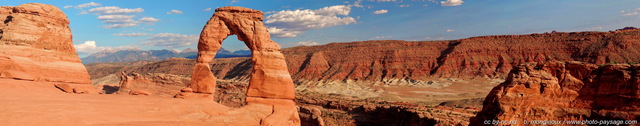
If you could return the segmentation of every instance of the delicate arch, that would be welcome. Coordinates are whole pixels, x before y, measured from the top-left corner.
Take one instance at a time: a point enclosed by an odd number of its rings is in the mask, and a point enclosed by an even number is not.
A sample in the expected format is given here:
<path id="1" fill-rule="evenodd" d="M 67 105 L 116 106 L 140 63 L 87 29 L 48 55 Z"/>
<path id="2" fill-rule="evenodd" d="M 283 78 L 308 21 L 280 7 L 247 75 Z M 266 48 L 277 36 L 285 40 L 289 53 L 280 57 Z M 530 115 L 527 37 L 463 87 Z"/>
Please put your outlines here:
<path id="1" fill-rule="evenodd" d="M 278 44 L 270 39 L 267 29 L 262 22 L 263 18 L 263 13 L 259 11 L 246 8 L 236 7 L 223 7 L 217 9 L 213 16 L 207 23 L 202 31 L 198 45 L 198 54 L 197 63 L 194 68 L 190 85 L 194 92 L 199 93 L 215 93 L 216 79 L 211 72 L 209 62 L 215 57 L 216 53 L 220 48 L 224 39 L 231 35 L 237 35 L 239 40 L 243 41 L 252 52 L 252 58 L 253 68 L 251 72 L 251 77 L 246 95 L 247 95 L 247 102 L 251 102 L 251 98 L 286 99 L 295 99 L 295 92 L 293 82 L 287 68 L 286 62 Z"/>

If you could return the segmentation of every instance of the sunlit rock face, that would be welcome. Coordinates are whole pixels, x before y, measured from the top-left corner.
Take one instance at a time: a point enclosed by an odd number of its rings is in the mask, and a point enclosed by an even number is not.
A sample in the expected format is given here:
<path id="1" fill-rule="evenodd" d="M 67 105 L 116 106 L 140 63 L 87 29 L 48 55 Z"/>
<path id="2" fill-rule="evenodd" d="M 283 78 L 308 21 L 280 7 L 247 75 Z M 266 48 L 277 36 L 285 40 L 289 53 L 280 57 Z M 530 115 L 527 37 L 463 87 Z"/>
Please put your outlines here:
<path id="1" fill-rule="evenodd" d="M 14 7 L 6 6 L 0 7 L 0 38 L 0 78 L 49 82 L 57 82 L 75 84 L 91 84 L 89 75 L 80 60 L 73 46 L 72 40 L 72 36 L 67 17 L 60 9 L 54 6 L 50 5 L 34 3 L 29 3 Z"/>
<path id="2" fill-rule="evenodd" d="M 217 9 L 213 16 L 207 23 L 202 31 L 198 45 L 198 55 L 192 76 L 190 87 L 193 93 L 183 93 L 178 95 L 190 96 L 186 94 L 211 94 L 215 92 L 216 82 L 216 78 L 211 71 L 209 63 L 215 56 L 218 51 L 221 47 L 222 41 L 231 35 L 237 35 L 239 40 L 244 41 L 252 53 L 252 60 L 253 67 L 251 72 L 251 76 L 248 88 L 246 101 L 248 105 L 259 104 L 273 106 L 269 108 L 273 113 L 266 117 L 261 119 L 261 125 L 300 125 L 300 120 L 298 114 L 297 107 L 294 101 L 295 97 L 294 85 L 288 70 L 284 55 L 281 52 L 280 46 L 271 39 L 267 29 L 262 22 L 264 14 L 260 11 L 239 7 L 223 7 Z M 249 109 L 252 107 L 245 107 Z"/>

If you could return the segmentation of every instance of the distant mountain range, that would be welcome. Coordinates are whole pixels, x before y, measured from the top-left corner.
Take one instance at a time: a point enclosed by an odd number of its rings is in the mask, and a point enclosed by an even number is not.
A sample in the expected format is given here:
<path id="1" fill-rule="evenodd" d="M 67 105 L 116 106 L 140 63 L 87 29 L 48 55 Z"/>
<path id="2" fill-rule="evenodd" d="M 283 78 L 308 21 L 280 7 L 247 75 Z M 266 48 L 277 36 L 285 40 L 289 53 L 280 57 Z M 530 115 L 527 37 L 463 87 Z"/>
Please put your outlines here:
<path id="1" fill-rule="evenodd" d="M 133 61 L 154 60 L 165 60 L 173 57 L 177 57 L 193 59 L 197 58 L 197 50 L 188 48 L 182 51 L 166 50 L 119 50 L 115 51 L 107 50 L 92 54 L 88 56 L 81 59 L 83 64 L 93 63 L 108 62 L 129 62 Z M 251 50 L 241 50 L 233 52 L 222 48 L 216 53 L 216 58 L 221 58 L 244 57 L 251 57 Z"/>

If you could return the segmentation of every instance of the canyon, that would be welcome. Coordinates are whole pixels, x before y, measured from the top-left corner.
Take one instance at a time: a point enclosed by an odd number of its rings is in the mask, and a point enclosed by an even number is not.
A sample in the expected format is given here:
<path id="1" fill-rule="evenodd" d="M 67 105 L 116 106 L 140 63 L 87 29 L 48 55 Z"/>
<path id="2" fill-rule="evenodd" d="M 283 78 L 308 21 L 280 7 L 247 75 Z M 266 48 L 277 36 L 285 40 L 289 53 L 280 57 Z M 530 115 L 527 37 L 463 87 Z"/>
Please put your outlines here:
<path id="1" fill-rule="evenodd" d="M 575 32 L 567 33 L 557 32 L 537 34 L 486 36 L 447 41 L 411 41 L 389 40 L 332 43 L 327 45 L 292 47 L 283 50 L 289 70 L 295 83 L 303 124 L 317 124 L 319 118 L 327 125 L 347 124 L 356 125 L 381 124 L 385 118 L 405 117 L 417 119 L 388 123 L 388 125 L 429 124 L 449 125 L 454 124 L 465 125 L 470 124 L 469 119 L 482 110 L 482 101 L 493 88 L 509 78 L 508 73 L 520 64 L 532 62 L 579 61 L 601 65 L 619 63 L 637 63 L 639 36 L 637 29 L 606 32 Z M 124 71 L 130 74 L 138 74 L 151 78 L 168 75 L 185 78 L 190 77 L 194 60 L 182 58 L 174 58 L 169 60 L 87 64 L 87 68 L 93 78 L 95 84 L 117 84 L 118 78 L 112 74 Z M 224 58 L 214 60 L 210 63 L 212 73 L 218 80 L 219 85 L 215 95 L 216 101 L 231 106 L 242 106 L 243 92 L 247 85 L 252 64 L 250 58 Z M 382 114 L 390 116 L 362 116 L 387 111 L 405 111 L 400 115 L 388 113 Z M 166 79 L 155 79 L 162 83 L 167 84 Z M 179 92 L 178 88 L 173 90 L 174 94 Z M 428 116 L 423 113 L 432 114 Z"/>

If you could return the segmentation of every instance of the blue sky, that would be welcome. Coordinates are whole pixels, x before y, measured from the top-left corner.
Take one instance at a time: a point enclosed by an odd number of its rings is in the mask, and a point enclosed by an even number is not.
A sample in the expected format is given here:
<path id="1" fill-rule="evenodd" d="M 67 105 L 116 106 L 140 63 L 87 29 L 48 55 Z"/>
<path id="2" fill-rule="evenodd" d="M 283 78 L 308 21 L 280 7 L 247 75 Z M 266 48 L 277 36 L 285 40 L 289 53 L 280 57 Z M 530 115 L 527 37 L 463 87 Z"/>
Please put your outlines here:
<path id="1" fill-rule="evenodd" d="M 435 40 L 456 39 L 487 35 L 542 33 L 554 30 L 563 32 L 582 31 L 608 31 L 630 26 L 640 27 L 640 0 L 88 0 L 66 0 L 62 1 L 40 0 L 4 0 L 1 6 L 15 6 L 26 3 L 44 3 L 56 6 L 66 13 L 70 20 L 74 43 L 81 57 L 103 50 L 135 49 L 150 50 L 164 49 L 181 50 L 188 48 L 196 48 L 199 33 L 216 8 L 226 6 L 239 6 L 260 10 L 266 13 L 264 22 L 270 30 L 273 40 L 285 47 L 325 44 L 333 42 L 344 42 L 370 40 Z M 245 45 L 234 37 L 230 37 L 223 43 L 223 48 L 231 50 L 246 49 Z"/>

